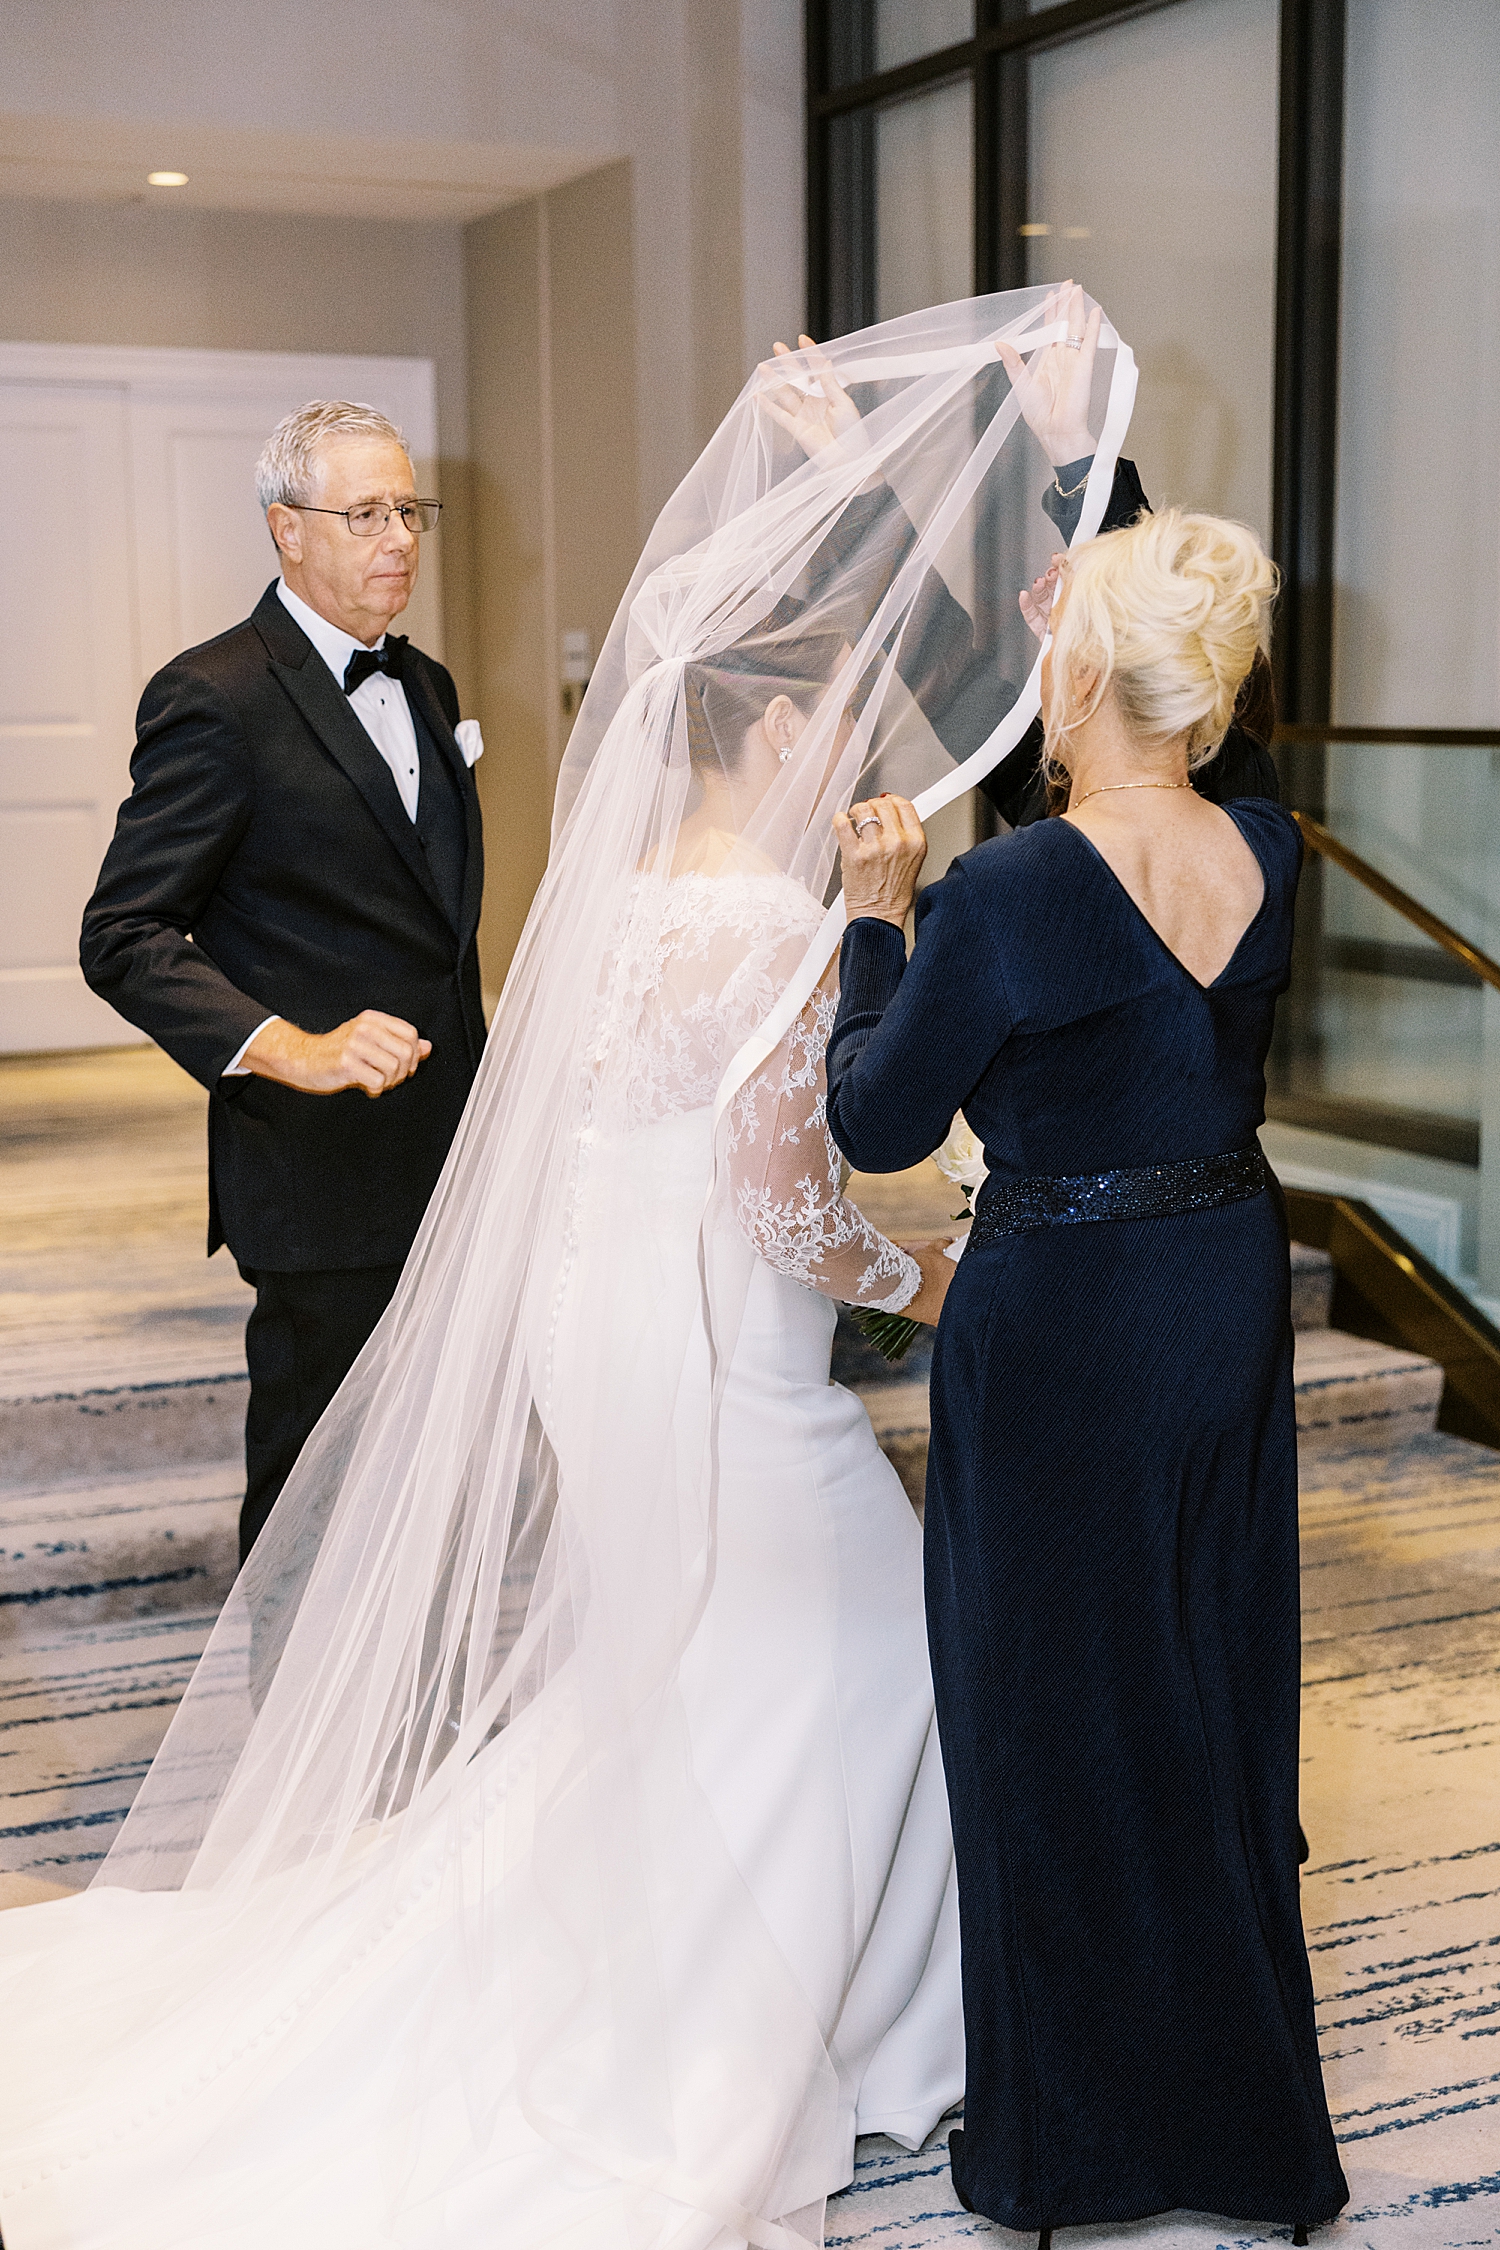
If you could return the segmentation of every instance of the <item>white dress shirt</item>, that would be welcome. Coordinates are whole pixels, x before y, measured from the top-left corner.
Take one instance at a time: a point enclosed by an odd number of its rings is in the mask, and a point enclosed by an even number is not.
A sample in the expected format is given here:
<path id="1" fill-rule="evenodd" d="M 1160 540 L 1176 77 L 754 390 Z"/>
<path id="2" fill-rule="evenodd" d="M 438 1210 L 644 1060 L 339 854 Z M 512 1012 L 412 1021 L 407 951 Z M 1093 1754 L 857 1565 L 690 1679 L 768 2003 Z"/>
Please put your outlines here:
<path id="1" fill-rule="evenodd" d="M 347 700 L 394 777 L 407 816 L 414 824 L 418 810 L 420 778 L 416 732 L 402 683 L 379 671 L 365 679 Z M 367 646 L 323 618 L 281 581 L 277 586 L 278 597 L 326 664 L 342 692 L 346 668 L 355 652 Z M 387 635 L 382 633 L 372 647 L 382 648 Z"/>
<path id="2" fill-rule="evenodd" d="M 347 700 L 391 772 L 409 820 L 416 823 L 420 786 L 419 754 L 414 724 L 401 682 L 381 672 L 368 676 Z M 277 587 L 279 599 L 328 667 L 341 691 L 347 666 L 355 651 L 366 646 L 321 616 L 280 580 Z M 461 721 L 455 731 L 465 762 L 472 767 L 482 752 L 482 739 L 476 721 Z M 283 1019 L 270 1014 L 242 1045 L 222 1076 L 250 1075 L 242 1062 L 246 1051 L 268 1024 Z M 382 647 L 386 637 L 384 632 L 372 646 Z"/>

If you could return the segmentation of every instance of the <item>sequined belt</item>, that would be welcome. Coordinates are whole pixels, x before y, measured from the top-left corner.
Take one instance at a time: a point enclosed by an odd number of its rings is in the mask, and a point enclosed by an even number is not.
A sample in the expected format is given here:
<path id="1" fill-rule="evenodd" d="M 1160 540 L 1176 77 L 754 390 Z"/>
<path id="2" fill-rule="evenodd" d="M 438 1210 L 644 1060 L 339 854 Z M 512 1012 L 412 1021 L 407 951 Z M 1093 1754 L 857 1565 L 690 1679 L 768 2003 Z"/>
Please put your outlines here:
<path id="1" fill-rule="evenodd" d="M 1268 1167 L 1258 1143 L 1233 1152 L 1175 1163 L 1075 1176 L 1038 1176 L 985 1188 L 968 1240 L 968 1249 L 977 1249 L 1000 1237 L 1060 1225 L 1178 1215 L 1220 1207 L 1257 1196 L 1267 1185 Z"/>

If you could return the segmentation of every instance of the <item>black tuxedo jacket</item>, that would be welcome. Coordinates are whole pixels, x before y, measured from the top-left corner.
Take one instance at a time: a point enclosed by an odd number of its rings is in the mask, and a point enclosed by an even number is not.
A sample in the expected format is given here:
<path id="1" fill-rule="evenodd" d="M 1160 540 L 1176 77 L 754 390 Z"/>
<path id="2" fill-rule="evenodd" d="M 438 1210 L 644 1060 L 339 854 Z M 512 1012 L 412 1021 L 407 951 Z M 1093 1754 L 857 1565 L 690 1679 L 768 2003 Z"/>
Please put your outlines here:
<path id="1" fill-rule="evenodd" d="M 210 1252 L 224 1241 L 244 1266 L 272 1271 L 336 1270 L 402 1262 L 410 1246 L 462 1112 L 486 1037 L 475 942 L 484 875 L 477 790 L 452 732 L 460 711 L 451 677 L 440 664 L 410 649 L 403 683 L 429 768 L 422 779 L 454 790 L 466 829 L 461 898 L 447 903 L 387 766 L 324 663 L 271 586 L 248 621 L 166 665 L 148 684 L 139 708 L 132 785 L 83 922 L 81 960 L 87 983 L 209 1089 Z M 323 1033 L 369 1007 L 412 1022 L 434 1049 L 406 1083 L 372 1100 L 356 1089 L 322 1097 L 222 1071 L 269 1013 Z"/>

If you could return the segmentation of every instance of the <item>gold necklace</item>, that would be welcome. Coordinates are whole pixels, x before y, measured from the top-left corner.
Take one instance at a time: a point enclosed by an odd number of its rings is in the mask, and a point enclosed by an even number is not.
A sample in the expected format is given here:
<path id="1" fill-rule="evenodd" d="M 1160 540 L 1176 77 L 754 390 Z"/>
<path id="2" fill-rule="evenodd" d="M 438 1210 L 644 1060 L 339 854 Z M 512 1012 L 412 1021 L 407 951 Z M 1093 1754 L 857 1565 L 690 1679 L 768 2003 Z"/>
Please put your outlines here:
<path id="1" fill-rule="evenodd" d="M 1074 803 L 1070 803 L 1068 811 L 1075 810 L 1094 795 L 1128 790 L 1153 789 L 1179 790 L 1194 787 L 1191 779 L 1176 783 L 1149 783 L 1102 785 L 1087 792 Z"/>

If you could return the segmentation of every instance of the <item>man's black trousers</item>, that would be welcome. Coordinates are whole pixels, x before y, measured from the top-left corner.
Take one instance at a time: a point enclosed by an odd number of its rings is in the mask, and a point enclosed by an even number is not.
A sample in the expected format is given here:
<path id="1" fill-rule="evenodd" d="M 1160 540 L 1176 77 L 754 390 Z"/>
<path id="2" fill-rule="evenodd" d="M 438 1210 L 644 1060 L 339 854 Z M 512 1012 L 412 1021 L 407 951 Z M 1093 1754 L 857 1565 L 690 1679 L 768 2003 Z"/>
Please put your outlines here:
<path id="1" fill-rule="evenodd" d="M 240 1556 L 242 1564 L 264 1524 L 304 1444 L 390 1302 L 402 1269 L 400 1265 L 320 1272 L 265 1272 L 240 1266 L 241 1275 L 258 1293 L 245 1336 L 251 1390 L 246 1423 L 247 1490 L 240 1518 Z"/>

